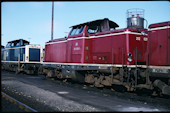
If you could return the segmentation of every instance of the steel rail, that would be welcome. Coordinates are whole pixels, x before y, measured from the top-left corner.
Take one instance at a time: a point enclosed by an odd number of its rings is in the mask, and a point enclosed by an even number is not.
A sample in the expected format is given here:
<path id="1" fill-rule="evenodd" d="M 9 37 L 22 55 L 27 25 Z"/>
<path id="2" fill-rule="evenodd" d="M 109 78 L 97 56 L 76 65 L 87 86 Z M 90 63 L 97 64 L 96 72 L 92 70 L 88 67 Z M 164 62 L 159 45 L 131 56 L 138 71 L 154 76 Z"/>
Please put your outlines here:
<path id="1" fill-rule="evenodd" d="M 24 111 L 33 112 L 38 112 L 38 111 L 34 109 L 19 101 L 12 97 L 1 91 L 1 96 L 5 98 L 6 100 L 10 100 L 9 101 L 14 103 L 15 104 L 19 105 L 20 108 L 26 110 Z"/>

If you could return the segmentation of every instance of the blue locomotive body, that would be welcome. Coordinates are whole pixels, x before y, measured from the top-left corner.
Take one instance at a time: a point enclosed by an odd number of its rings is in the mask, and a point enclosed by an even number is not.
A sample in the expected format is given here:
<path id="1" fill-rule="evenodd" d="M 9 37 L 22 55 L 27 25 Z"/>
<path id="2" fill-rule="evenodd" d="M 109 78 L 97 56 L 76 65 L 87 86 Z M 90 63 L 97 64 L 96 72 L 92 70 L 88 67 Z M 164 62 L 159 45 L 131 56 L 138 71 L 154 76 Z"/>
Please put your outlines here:
<path id="1" fill-rule="evenodd" d="M 4 61 L 16 61 L 31 62 L 41 62 L 43 58 L 42 59 L 41 53 L 42 55 L 42 47 L 38 45 L 29 45 L 29 42 L 25 40 L 21 39 L 17 40 L 16 40 L 8 42 L 8 43 L 5 48 L 1 49 L 1 60 Z"/>
<path id="2" fill-rule="evenodd" d="M 1 65 L 2 69 L 10 70 L 12 71 L 16 71 L 17 73 L 23 71 L 29 74 L 37 73 L 38 69 L 39 66 L 42 61 L 43 63 L 43 51 L 42 46 L 38 45 L 30 45 L 28 41 L 21 39 L 17 39 L 19 40 L 9 41 L 5 48 L 1 48 Z"/>

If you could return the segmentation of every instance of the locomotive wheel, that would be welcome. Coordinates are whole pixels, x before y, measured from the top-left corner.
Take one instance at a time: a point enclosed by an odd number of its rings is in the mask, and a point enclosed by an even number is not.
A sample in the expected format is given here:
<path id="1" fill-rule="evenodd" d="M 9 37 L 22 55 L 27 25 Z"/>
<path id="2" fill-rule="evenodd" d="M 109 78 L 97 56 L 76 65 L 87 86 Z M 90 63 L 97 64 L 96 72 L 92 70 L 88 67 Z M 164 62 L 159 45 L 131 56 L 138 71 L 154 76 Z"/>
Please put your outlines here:
<path id="1" fill-rule="evenodd" d="M 47 77 L 54 77 L 54 71 L 50 70 L 49 70 L 46 76 Z"/>

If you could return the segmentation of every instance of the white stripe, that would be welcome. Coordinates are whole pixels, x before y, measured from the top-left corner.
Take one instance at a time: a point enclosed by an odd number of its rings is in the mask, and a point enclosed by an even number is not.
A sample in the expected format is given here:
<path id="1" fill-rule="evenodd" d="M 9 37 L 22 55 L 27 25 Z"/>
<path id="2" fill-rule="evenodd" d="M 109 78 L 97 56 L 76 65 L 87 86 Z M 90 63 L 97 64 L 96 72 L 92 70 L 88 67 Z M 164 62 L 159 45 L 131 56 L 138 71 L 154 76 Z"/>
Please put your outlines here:
<path id="1" fill-rule="evenodd" d="M 66 40 L 63 41 L 53 42 L 48 43 L 48 42 L 44 45 L 47 45 L 57 43 L 61 43 L 66 42 L 68 41 Z"/>
<path id="2" fill-rule="evenodd" d="M 130 34 L 143 35 L 141 33 L 137 33 L 128 31 L 124 31 L 126 32 L 117 33 L 105 34 L 107 35 L 94 36 L 88 37 L 91 38 L 97 38 L 101 37 L 105 38 L 107 36 L 111 36 L 125 34 Z"/>
<path id="3" fill-rule="evenodd" d="M 30 48 L 38 48 L 38 49 L 42 47 L 39 45 L 35 45 L 31 44 L 33 45 L 25 45 L 28 46 Z"/>
<path id="4" fill-rule="evenodd" d="M 170 69 L 170 66 L 154 66 L 150 65 L 149 67 L 148 65 L 148 68 L 152 68 L 159 69 Z"/>
<path id="5" fill-rule="evenodd" d="M 30 61 L 28 62 L 20 61 L 20 63 L 43 63 L 41 62 L 36 62 Z M 19 61 L 3 61 L 3 60 L 0 62 L 4 62 L 13 63 L 19 63 Z"/>
<path id="6" fill-rule="evenodd" d="M 76 40 L 86 38 L 90 38 L 88 37 L 77 37 L 75 38 L 69 38 L 66 40 Z"/>
<path id="7" fill-rule="evenodd" d="M 114 66 L 121 67 L 123 65 L 115 64 L 116 65 L 108 64 L 97 64 L 83 63 L 62 63 L 48 62 L 44 62 L 41 64 L 52 64 L 65 65 L 75 65 L 88 66 Z"/>
<path id="8" fill-rule="evenodd" d="M 27 46 L 29 46 L 31 48 L 40 48 L 42 46 L 38 45 L 26 45 L 24 46 L 11 48 L 3 48 L 3 50 L 9 49 L 13 49 L 24 48 Z M 2 49 L 1 48 L 1 50 L 2 50 Z"/>
<path id="9" fill-rule="evenodd" d="M 48 62 L 26 62 L 20 61 L 20 63 L 34 63 L 49 64 L 55 64 L 69 66 L 67 65 L 72 65 L 87 66 L 98 66 L 109 67 L 113 67 L 111 66 L 116 67 L 120 67 L 125 66 L 133 68 L 138 67 L 145 68 L 149 68 L 164 69 L 170 69 L 170 66 L 154 66 L 140 65 L 128 65 L 114 64 L 92 64 L 88 63 L 90 64 L 86 63 L 62 63 Z M 18 61 L 0 61 L 3 62 L 9 62 L 18 63 Z"/>
<path id="10" fill-rule="evenodd" d="M 84 37 L 68 38 L 70 39 L 68 39 L 63 41 L 53 42 L 48 43 L 48 41 L 45 45 L 53 44 L 57 43 L 61 43 L 66 42 L 69 40 L 76 40 L 86 38 L 86 39 L 93 38 L 98 38 L 103 37 L 104 38 L 108 36 L 111 36 L 125 34 L 129 34 L 142 35 L 141 33 L 138 33 L 127 31 L 124 32 L 118 33 L 114 33 L 103 35 L 96 36 Z"/>
<path id="11" fill-rule="evenodd" d="M 139 67 L 144 68 L 148 67 L 145 65 L 129 65 L 115 64 L 97 64 L 83 63 L 62 63 L 48 62 L 44 62 L 41 64 L 52 64 L 63 65 L 67 66 L 68 65 L 73 65 L 86 66 L 96 66 L 109 67 L 120 67 L 125 66 L 133 68 Z M 170 69 L 170 66 L 169 67 Z"/>
<path id="12" fill-rule="evenodd" d="M 162 29 L 166 29 L 170 28 L 170 26 L 166 26 L 162 27 L 151 28 L 147 31 L 158 30 Z"/>
<path id="13" fill-rule="evenodd" d="M 41 64 L 52 64 L 65 65 L 65 66 L 69 65 L 73 65 L 86 66 L 95 66 L 110 67 L 119 67 L 126 66 L 132 68 L 137 68 L 135 67 L 142 68 L 159 68 L 166 69 L 170 69 L 170 66 L 154 66 L 140 65 L 129 65 L 115 64 L 97 64 L 83 63 L 62 63 L 48 62 L 44 62 Z"/>
<path id="14" fill-rule="evenodd" d="M 22 46 L 20 47 L 9 48 L 4 48 L 4 50 L 9 49 L 16 49 L 21 48 L 25 48 L 25 46 Z"/>

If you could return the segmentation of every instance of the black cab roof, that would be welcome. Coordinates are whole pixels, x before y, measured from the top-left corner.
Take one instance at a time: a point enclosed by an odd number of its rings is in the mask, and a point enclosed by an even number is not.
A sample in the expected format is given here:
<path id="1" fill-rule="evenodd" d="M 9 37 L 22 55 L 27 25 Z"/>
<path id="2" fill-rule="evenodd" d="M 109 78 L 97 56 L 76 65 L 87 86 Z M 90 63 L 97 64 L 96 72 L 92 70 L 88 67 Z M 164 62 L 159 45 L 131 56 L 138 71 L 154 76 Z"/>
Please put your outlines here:
<path id="1" fill-rule="evenodd" d="M 71 27 L 75 28 L 76 27 L 86 25 L 92 25 L 101 24 L 103 21 L 108 20 L 109 22 L 109 26 L 113 28 L 119 27 L 120 26 L 116 23 L 112 21 L 107 18 L 103 18 L 105 19 L 100 19 L 92 21 L 87 22 L 80 24 L 72 26 Z"/>
<path id="2" fill-rule="evenodd" d="M 22 39 L 16 39 L 18 40 L 9 41 L 8 43 L 14 42 L 18 42 L 22 40 L 23 41 L 27 43 L 29 43 L 29 41 Z"/>

